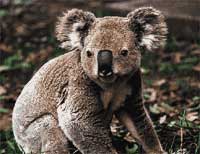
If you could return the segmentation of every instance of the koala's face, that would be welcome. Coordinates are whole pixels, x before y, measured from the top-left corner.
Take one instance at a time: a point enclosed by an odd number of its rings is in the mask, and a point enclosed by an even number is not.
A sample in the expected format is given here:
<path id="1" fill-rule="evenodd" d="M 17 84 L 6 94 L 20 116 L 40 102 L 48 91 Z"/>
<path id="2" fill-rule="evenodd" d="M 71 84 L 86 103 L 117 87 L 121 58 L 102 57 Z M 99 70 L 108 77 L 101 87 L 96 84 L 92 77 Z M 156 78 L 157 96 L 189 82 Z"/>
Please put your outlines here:
<path id="1" fill-rule="evenodd" d="M 82 65 L 85 71 L 89 77 L 99 83 L 105 83 L 109 84 L 115 82 L 118 78 L 122 78 L 126 76 L 130 76 L 140 65 L 140 53 L 137 47 L 134 42 L 136 41 L 134 36 L 134 32 L 129 28 L 128 21 L 126 18 L 114 17 L 107 17 L 103 18 L 98 18 L 93 24 L 85 40 L 83 49 L 81 53 Z"/>
<path id="2" fill-rule="evenodd" d="M 88 12 L 84 12 L 80 10 L 74 9 L 66 13 L 60 20 L 57 26 L 57 37 L 62 43 L 62 47 L 67 48 L 76 48 L 80 49 L 81 55 L 81 59 L 82 67 L 89 77 L 97 83 L 101 85 L 112 85 L 116 80 L 125 78 L 129 77 L 138 69 L 140 65 L 140 61 L 141 57 L 140 52 L 141 47 L 150 50 L 154 49 L 164 44 L 167 31 L 166 25 L 163 17 L 160 12 L 150 7 L 145 8 L 140 8 L 135 11 L 128 14 L 127 17 L 112 17 L 96 18 L 92 13 Z"/>

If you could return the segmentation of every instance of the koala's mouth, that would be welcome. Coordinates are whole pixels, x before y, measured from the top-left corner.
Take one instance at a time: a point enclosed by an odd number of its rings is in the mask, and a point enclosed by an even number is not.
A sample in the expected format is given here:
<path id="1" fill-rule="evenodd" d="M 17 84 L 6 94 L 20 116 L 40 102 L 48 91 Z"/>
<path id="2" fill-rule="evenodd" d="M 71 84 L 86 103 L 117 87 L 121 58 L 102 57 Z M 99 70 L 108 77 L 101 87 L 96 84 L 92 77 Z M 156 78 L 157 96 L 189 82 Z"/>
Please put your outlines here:
<path id="1" fill-rule="evenodd" d="M 113 74 L 111 74 L 107 76 L 103 76 L 99 75 L 99 79 L 101 82 L 108 83 L 108 84 L 111 83 L 115 82 L 115 81 L 117 78 L 117 76 L 112 73 Z"/>

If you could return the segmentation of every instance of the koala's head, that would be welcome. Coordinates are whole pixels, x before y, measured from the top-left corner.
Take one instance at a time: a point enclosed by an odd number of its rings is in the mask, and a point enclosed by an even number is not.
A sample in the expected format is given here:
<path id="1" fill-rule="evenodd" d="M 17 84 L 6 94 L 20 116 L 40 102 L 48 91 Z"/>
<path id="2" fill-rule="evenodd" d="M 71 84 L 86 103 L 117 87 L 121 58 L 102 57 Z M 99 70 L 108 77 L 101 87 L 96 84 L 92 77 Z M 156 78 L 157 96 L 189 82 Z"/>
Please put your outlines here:
<path id="1" fill-rule="evenodd" d="M 128 14 L 127 17 L 111 17 L 97 18 L 91 13 L 76 9 L 73 9 L 65 13 L 63 17 L 61 17 L 58 23 L 56 28 L 57 36 L 58 40 L 62 42 L 61 47 L 71 49 L 79 49 L 81 57 L 81 63 L 84 70 L 90 78 L 96 82 L 101 85 L 109 85 L 113 83 L 118 79 L 130 76 L 140 67 L 141 49 L 153 50 L 159 47 L 164 45 L 167 32 L 166 24 L 163 16 L 161 12 L 151 7 L 143 7 L 145 8 L 140 8 Z"/>

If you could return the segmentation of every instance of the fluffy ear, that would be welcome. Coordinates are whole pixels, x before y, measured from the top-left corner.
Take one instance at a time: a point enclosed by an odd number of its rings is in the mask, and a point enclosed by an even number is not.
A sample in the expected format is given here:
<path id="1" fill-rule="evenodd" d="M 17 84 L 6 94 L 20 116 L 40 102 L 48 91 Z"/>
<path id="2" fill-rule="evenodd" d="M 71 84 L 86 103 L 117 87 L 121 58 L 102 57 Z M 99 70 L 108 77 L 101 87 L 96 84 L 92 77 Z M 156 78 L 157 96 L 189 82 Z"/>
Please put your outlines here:
<path id="1" fill-rule="evenodd" d="M 140 46 L 138 47 L 143 47 L 148 50 L 152 50 L 162 46 L 165 44 L 167 31 L 167 27 L 165 22 L 164 17 L 161 13 L 161 12 L 151 7 L 143 7 L 138 9 L 137 9 L 134 11 L 129 13 L 127 16 L 129 20 L 129 24 L 130 28 L 134 31 L 136 38 L 136 44 Z"/>
<path id="2" fill-rule="evenodd" d="M 83 48 L 84 40 L 84 39 L 87 34 L 89 28 L 94 21 L 95 19 L 95 15 L 89 12 L 85 12 L 81 10 L 76 9 L 72 9 L 64 13 L 62 17 L 60 17 L 57 23 L 56 28 L 56 35 L 57 39 L 61 42 L 61 46 L 62 48 L 71 49 L 77 48 L 81 49 Z"/>

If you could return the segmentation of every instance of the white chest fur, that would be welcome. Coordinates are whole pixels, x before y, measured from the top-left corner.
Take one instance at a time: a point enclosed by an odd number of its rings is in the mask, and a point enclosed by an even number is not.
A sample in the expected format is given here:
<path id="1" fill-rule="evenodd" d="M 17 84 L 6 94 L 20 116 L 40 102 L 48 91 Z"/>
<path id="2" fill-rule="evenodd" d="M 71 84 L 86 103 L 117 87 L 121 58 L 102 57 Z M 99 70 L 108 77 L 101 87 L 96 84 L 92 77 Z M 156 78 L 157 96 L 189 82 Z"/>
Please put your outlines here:
<path id="1" fill-rule="evenodd" d="M 115 111 L 122 106 L 123 106 L 123 104 L 125 100 L 128 95 L 131 95 L 131 85 L 128 85 L 127 83 L 123 83 L 119 85 L 116 85 L 103 91 L 101 94 L 101 99 L 103 103 L 104 109 L 107 110 L 109 106 L 110 108 L 111 106 L 112 111 Z"/>

